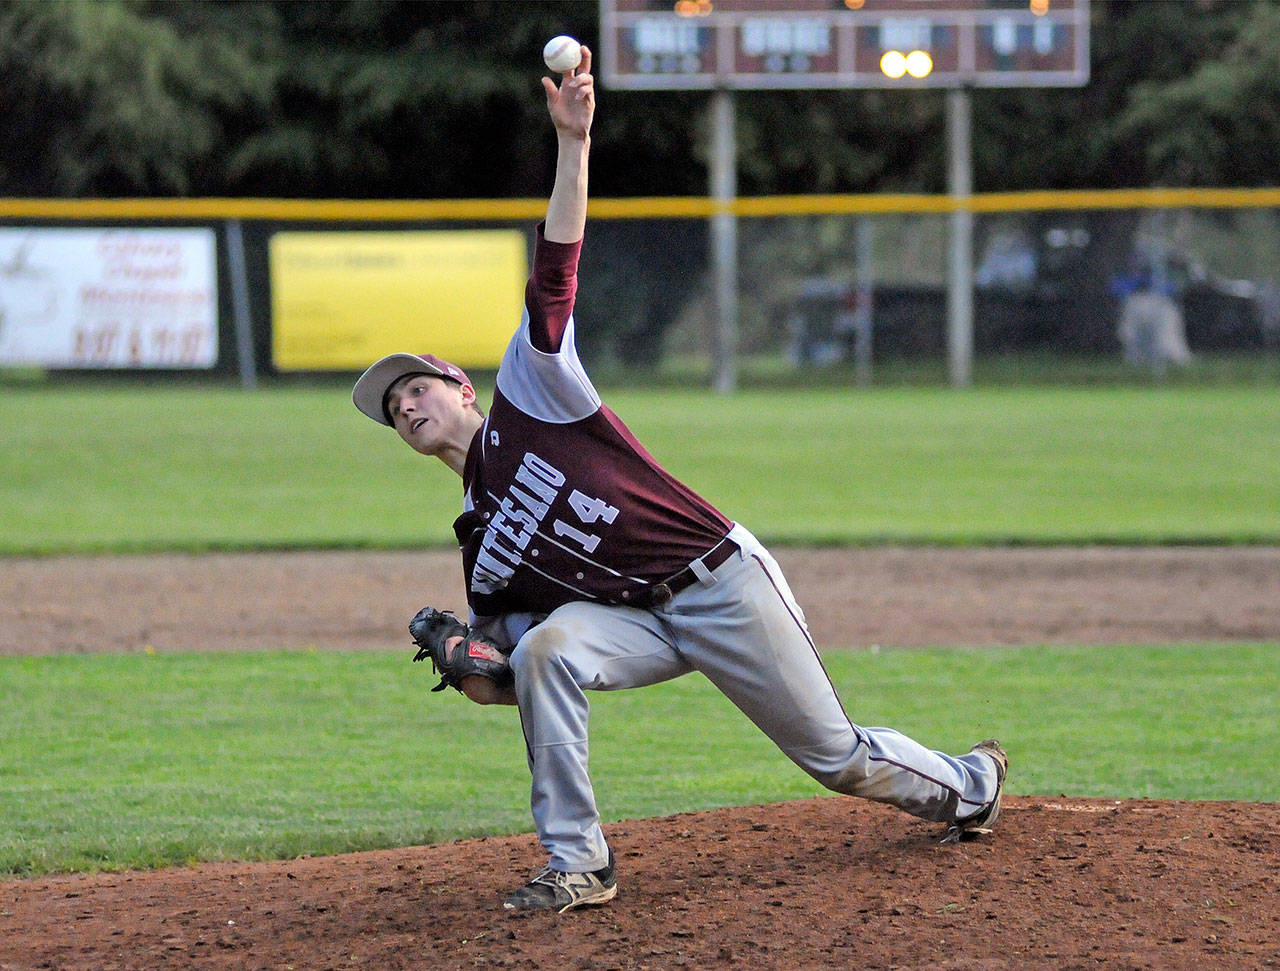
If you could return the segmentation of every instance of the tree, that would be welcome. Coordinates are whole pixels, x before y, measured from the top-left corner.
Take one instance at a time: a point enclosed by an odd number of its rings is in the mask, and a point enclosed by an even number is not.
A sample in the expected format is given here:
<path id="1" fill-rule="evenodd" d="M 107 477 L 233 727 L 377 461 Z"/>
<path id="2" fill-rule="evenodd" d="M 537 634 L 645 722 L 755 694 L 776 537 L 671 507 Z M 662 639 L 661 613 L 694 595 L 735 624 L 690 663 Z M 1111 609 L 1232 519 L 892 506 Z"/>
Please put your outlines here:
<path id="1" fill-rule="evenodd" d="M 451 3 L 276 2 L 268 3 L 17 0 L 0 8 L 0 97 L 7 149 L 0 163 L 0 192 L 28 195 L 256 195 L 384 197 L 388 196 L 505 195 L 541 184 L 549 151 L 546 138 L 528 138 L 543 98 L 527 59 L 545 37 L 596 8 L 591 2 Z"/>
<path id="2" fill-rule="evenodd" d="M 596 0 L 426 2 L 157 0 L 13 0 L 0 7 L 0 108 L 6 148 L 0 158 L 0 192 L 22 195 L 254 195 L 384 197 L 538 196 L 545 190 L 555 146 L 543 122 L 537 53 L 545 37 L 568 31 L 599 48 Z M 1280 13 L 1272 0 L 1093 0 L 1092 78 L 1085 88 L 975 91 L 975 184 L 978 190 L 1134 186 L 1156 183 L 1257 184 L 1274 180 L 1279 139 Z M 742 92 L 738 97 L 740 184 L 742 193 L 942 191 L 946 169 L 942 92 L 935 91 Z M 705 92 L 612 92 L 603 86 L 593 178 L 598 195 L 699 194 L 706 191 Z"/>
<path id="3" fill-rule="evenodd" d="M 1081 88 L 982 91 L 975 98 L 975 180 L 978 190 L 995 191 L 1024 189 L 1142 187 L 1159 180 L 1152 167 L 1143 134 L 1121 119 L 1136 98 L 1177 83 L 1202 65 L 1218 60 L 1234 41 L 1243 4 L 1184 0 L 1153 2 L 1146 0 L 1095 0 L 1092 6 L 1090 83 Z"/>
<path id="4" fill-rule="evenodd" d="M 1140 144 L 1147 180 L 1166 185 L 1215 186 L 1275 185 L 1280 168 L 1280 8 L 1275 3 L 1257 1 L 1234 5 L 1226 11 L 1234 29 L 1218 57 L 1200 60 L 1185 76 L 1166 82 L 1147 79 L 1134 84 L 1114 125 L 1120 136 Z"/>
<path id="5" fill-rule="evenodd" d="M 183 194 L 193 190 L 223 141 L 218 118 L 263 104 L 270 98 L 270 79 L 260 76 L 248 51 L 231 35 L 212 31 L 182 36 L 169 21 L 141 16 L 141 8 L 120 2 L 80 3 L 57 0 L 46 3 L 13 3 L 0 8 L 0 117 L 4 117 L 4 154 L 0 158 L 0 191 L 28 195 L 122 194 L 144 192 Z"/>

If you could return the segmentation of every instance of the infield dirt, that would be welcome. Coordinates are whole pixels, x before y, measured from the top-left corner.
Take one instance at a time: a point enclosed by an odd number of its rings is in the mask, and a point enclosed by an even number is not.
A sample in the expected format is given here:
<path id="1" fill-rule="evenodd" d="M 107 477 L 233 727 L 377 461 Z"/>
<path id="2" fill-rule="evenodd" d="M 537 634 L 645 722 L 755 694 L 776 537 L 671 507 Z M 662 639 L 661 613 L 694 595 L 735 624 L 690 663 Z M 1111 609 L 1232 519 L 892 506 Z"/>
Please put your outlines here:
<path id="1" fill-rule="evenodd" d="M 956 846 L 938 845 L 939 830 L 886 807 L 834 797 L 618 823 L 607 828 L 619 860 L 619 897 L 606 907 L 559 917 L 505 915 L 500 900 L 542 862 L 535 839 L 523 836 L 263 864 L 213 864 L 151 872 L 60 876 L 0 883 L 0 968 L 611 968 L 1280 968 L 1280 805 L 1012 796 L 993 835 Z M 1280 640 L 1280 549 L 1101 549 L 780 550 L 779 557 L 820 643 L 867 647 Z M 462 607 L 455 553 L 320 553 L 6 560 L 0 574 L 0 654 L 105 651 L 243 650 L 303 646 L 349 649 L 404 648 L 406 619 L 423 603 Z M 1010 792 L 1018 793 L 1016 740 L 1010 740 Z M 302 604 L 317 627 L 301 632 L 295 624 Z"/>

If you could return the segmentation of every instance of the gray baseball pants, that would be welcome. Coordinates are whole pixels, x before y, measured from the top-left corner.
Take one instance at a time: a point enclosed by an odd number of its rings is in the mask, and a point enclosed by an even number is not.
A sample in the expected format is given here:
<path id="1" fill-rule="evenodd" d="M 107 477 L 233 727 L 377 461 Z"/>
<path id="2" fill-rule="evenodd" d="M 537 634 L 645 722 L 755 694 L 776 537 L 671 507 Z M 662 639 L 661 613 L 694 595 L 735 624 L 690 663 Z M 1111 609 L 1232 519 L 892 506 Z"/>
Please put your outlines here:
<path id="1" fill-rule="evenodd" d="M 735 526 L 729 536 L 741 550 L 662 607 L 648 610 L 576 601 L 561 607 L 522 636 L 511 658 L 532 777 L 531 808 L 537 832 L 555 870 L 580 873 L 605 867 L 608 853 L 588 773 L 588 690 L 618 690 L 657 683 L 699 670 L 802 769 L 832 791 L 891 804 L 923 819 L 948 823 L 971 816 L 995 796 L 998 778 L 991 758 L 973 753 L 956 758 L 932 751 L 893 729 L 859 727 L 849 720 L 814 647 L 801 613 L 773 557 L 744 527 Z"/>

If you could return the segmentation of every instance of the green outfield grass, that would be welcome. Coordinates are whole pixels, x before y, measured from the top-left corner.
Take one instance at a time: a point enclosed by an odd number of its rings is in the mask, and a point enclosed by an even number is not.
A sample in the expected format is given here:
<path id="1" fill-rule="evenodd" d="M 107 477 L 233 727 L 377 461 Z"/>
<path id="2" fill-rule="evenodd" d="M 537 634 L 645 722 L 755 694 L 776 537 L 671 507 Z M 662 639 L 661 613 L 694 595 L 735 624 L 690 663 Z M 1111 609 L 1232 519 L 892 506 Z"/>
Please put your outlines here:
<path id="1" fill-rule="evenodd" d="M 0 658 L 0 874 L 145 867 L 212 859 L 262 859 L 444 841 L 483 834 L 530 831 L 523 743 L 515 709 L 475 707 L 456 694 L 429 695 L 430 678 L 403 654 L 266 653 Z M 831 652 L 825 661 L 853 716 L 864 724 L 890 724 L 939 749 L 958 752 L 987 735 L 1001 736 L 1011 752 L 1011 793 L 1111 797 L 1280 800 L 1274 769 L 1280 758 L 1280 705 L 1273 687 L 1280 645 Z M 697 675 L 644 690 L 593 695 L 592 767 L 602 812 L 611 820 L 804 797 L 821 792 Z"/>
<path id="2" fill-rule="evenodd" d="M 1280 538 L 1280 407 L 1275 386 L 1246 387 L 985 387 L 959 392 L 944 388 L 758 389 L 720 397 L 701 391 L 623 389 L 605 396 L 662 463 L 767 541 L 802 543 L 1054 543 L 1279 542 Z M 60 381 L 53 384 L 10 384 L 0 395 L 0 554 L 263 547 L 398 547 L 448 544 L 461 497 L 458 480 L 439 463 L 422 459 L 353 409 L 345 384 L 244 392 L 231 388 L 138 386 Z"/>

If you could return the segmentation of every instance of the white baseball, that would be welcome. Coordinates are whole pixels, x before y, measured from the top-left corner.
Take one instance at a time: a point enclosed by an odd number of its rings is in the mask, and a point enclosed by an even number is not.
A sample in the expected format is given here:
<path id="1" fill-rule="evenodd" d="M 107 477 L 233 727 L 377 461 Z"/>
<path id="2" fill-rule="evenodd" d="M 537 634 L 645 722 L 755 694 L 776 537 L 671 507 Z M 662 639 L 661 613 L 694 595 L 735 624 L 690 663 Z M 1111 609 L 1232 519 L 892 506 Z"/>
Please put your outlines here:
<path id="1" fill-rule="evenodd" d="M 557 73 L 564 73 L 574 69 L 581 63 L 581 48 L 579 42 L 575 39 L 566 35 L 561 35 L 552 38 L 545 46 L 543 52 L 544 61 L 550 70 Z"/>

